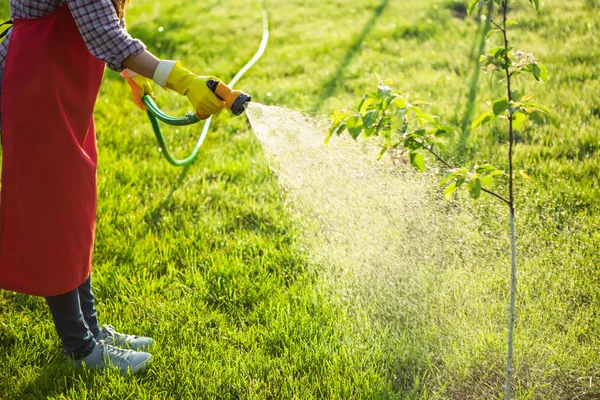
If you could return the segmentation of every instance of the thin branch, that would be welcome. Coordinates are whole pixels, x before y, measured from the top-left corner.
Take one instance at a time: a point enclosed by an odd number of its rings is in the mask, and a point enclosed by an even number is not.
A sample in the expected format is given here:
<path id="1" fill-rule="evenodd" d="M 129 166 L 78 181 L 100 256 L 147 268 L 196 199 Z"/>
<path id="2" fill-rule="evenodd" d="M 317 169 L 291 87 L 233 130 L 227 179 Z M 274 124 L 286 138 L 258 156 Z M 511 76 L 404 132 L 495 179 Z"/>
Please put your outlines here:
<path id="1" fill-rule="evenodd" d="M 443 164 L 449 169 L 454 169 L 454 167 L 435 152 L 431 149 L 427 149 L 437 160 Z M 495 197 L 509 206 L 510 206 L 510 201 L 505 198 L 499 194 L 496 193 L 484 188 L 481 189 L 481 190 Z"/>
<path id="2" fill-rule="evenodd" d="M 454 167 L 441 157 L 433 151 L 434 150 L 430 148 L 426 149 L 433 155 L 437 158 L 436 159 L 446 166 L 449 169 L 454 169 Z"/>
<path id="3" fill-rule="evenodd" d="M 497 27 L 498 29 L 504 33 L 505 32 L 505 28 L 502 27 L 492 20 L 491 19 L 491 23 Z"/>
<path id="4" fill-rule="evenodd" d="M 487 189 L 483 188 L 481 190 L 495 197 L 506 204 L 506 205 L 510 206 L 510 204 L 509 200 L 498 194 Z"/>

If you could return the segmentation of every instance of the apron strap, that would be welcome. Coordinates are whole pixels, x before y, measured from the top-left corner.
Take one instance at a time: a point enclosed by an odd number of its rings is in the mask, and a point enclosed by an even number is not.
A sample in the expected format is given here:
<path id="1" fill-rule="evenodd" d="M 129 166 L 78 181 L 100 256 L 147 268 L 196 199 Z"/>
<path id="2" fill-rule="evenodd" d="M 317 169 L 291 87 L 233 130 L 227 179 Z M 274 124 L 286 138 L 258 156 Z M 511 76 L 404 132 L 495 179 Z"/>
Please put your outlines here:
<path id="1" fill-rule="evenodd" d="M 14 24 L 12 20 L 9 20 L 1 24 L 0 25 L 0 26 L 7 25 L 9 25 L 7 29 L 6 29 L 1 33 L 0 34 L 0 39 L 4 38 L 8 33 Z"/>

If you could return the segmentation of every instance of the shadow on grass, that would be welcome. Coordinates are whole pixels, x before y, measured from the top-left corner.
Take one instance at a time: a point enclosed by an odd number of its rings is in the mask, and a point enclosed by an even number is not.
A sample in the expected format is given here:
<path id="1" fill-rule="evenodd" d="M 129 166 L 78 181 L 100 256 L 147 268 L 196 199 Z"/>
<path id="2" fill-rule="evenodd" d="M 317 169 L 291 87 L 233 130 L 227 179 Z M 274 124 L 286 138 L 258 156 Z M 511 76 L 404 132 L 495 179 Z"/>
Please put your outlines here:
<path id="1" fill-rule="evenodd" d="M 45 366 L 41 367 L 35 378 L 21 388 L 13 388 L 13 393 L 9 392 L 11 400 L 20 400 L 43 399 L 57 398 L 61 396 L 68 396 L 69 389 L 75 386 L 79 387 L 81 398 L 96 398 L 97 394 L 94 388 L 100 375 L 111 374 L 118 377 L 119 373 L 116 369 L 103 371 L 96 371 L 69 365 L 63 355 L 59 359 L 55 359 Z M 148 373 L 149 370 L 134 376 L 124 376 L 123 379 L 141 382 L 146 382 L 152 379 L 152 372 Z"/>
<path id="2" fill-rule="evenodd" d="M 360 49 L 364 41 L 373 28 L 383 12 L 389 4 L 389 0 L 383 0 L 375 10 L 371 18 L 364 27 L 362 32 L 357 38 L 352 46 L 348 50 L 345 56 L 339 65 L 338 68 L 331 79 L 324 84 L 321 90 L 321 94 L 317 102 L 311 111 L 315 114 L 320 111 L 325 101 L 333 95 L 343 79 L 343 74 L 356 54 Z"/>
<path id="3" fill-rule="evenodd" d="M 485 24 L 480 24 L 478 34 L 475 39 L 468 59 L 472 61 L 473 69 L 473 73 L 470 82 L 469 93 L 465 111 L 462 117 L 461 127 L 461 131 L 457 146 L 457 155 L 460 162 L 464 161 L 466 156 L 467 151 L 466 144 L 470 134 L 471 130 L 470 128 L 473 120 L 473 114 L 475 110 L 475 102 L 477 98 L 478 88 L 481 72 L 479 61 L 480 56 L 484 53 L 486 45 L 486 37 L 491 27 L 491 16 L 493 9 L 493 2 L 489 2 L 486 13 L 487 17 Z M 480 7 L 477 18 L 480 22 L 484 9 Z M 457 101 L 457 104 L 461 104 L 463 102 Z"/>
<path id="4" fill-rule="evenodd" d="M 168 207 L 172 200 L 175 191 L 181 187 L 190 170 L 192 163 L 185 166 L 179 176 L 176 182 L 172 187 L 170 191 L 167 195 L 163 200 L 160 205 L 150 212 L 144 217 L 144 220 L 147 221 L 146 227 L 143 233 L 137 238 L 140 240 L 146 237 L 153 227 L 158 227 L 159 223 L 162 218 L 164 210 Z"/>

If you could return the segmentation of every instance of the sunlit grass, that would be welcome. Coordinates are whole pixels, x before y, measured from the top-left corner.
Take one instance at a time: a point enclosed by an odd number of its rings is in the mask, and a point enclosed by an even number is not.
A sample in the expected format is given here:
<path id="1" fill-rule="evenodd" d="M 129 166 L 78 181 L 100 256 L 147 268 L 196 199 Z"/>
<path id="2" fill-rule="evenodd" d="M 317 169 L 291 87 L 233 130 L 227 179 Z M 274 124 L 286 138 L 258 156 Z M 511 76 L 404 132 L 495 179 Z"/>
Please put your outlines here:
<path id="1" fill-rule="evenodd" d="M 116 73 L 107 72 L 96 111 L 100 157 L 98 226 L 94 279 L 100 320 L 127 332 L 151 335 L 157 340 L 154 363 L 147 373 L 136 378 L 71 371 L 66 366 L 44 299 L 4 292 L 0 293 L 0 399 L 25 399 L 368 398 L 418 398 L 490 399 L 502 393 L 509 260 L 503 251 L 507 223 L 502 210 L 484 204 L 472 205 L 480 222 L 470 250 L 453 254 L 453 268 L 442 270 L 424 291 L 431 293 L 429 313 L 418 316 L 407 335 L 370 314 L 354 314 L 336 297 L 321 290 L 319 270 L 308 264 L 297 230 L 279 195 L 279 186 L 243 117 L 219 116 L 197 161 L 187 170 L 170 167 L 159 153 L 146 118 L 128 99 L 128 88 Z M 592 0 L 547 0 L 537 16 L 521 1 L 511 18 L 520 21 L 511 40 L 518 48 L 533 52 L 550 70 L 551 80 L 545 85 L 522 84 L 554 112 L 548 120 L 540 120 L 520 136 L 516 154 L 518 166 L 533 178 L 519 184 L 520 264 L 515 379 L 519 398 L 595 398 L 600 396 L 599 311 L 599 198 L 600 102 L 598 5 Z M 394 80 L 397 91 L 434 102 L 433 111 L 455 125 L 460 126 L 473 76 L 473 63 L 468 57 L 476 40 L 477 22 L 463 19 L 459 1 L 311 0 L 267 2 L 271 19 L 271 41 L 264 57 L 238 85 L 260 102 L 324 115 L 352 104 L 377 83 L 377 75 Z M 128 16 L 129 29 L 161 57 L 180 59 L 193 71 L 229 79 L 254 53 L 261 35 L 259 2 L 210 1 L 206 2 L 133 0 Z M 504 160 L 505 133 L 498 124 L 469 135 L 467 158 Z M 167 131 L 167 138 L 180 156 L 192 149 L 199 127 Z M 476 113 L 486 110 L 485 101 L 501 97 L 482 74 L 477 85 Z M 187 111 L 187 103 L 171 93 L 160 93 L 158 102 L 172 113 Z M 0 20 L 8 19 L 7 2 L 0 3 Z"/>

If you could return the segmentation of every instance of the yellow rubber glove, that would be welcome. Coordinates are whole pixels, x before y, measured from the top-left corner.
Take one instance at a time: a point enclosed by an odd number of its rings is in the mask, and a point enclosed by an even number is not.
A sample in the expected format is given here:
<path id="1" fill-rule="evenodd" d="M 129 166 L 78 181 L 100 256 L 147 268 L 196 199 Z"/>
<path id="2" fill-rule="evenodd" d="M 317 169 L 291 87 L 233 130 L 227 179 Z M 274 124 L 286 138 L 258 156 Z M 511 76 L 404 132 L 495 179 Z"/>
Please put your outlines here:
<path id="1" fill-rule="evenodd" d="M 196 111 L 197 115 L 200 119 L 207 119 L 212 115 L 220 112 L 225 106 L 225 102 L 221 100 L 208 88 L 206 82 L 212 79 L 217 80 L 217 78 L 209 76 L 199 76 L 182 67 L 179 61 L 173 68 L 166 82 L 166 87 L 176 91 L 182 95 L 186 96 Z"/>
<path id="2" fill-rule="evenodd" d="M 143 102 L 142 97 L 147 94 L 154 100 L 156 101 L 156 97 L 153 93 L 149 80 L 143 76 L 126 70 L 121 75 L 125 78 L 131 89 L 132 94 L 132 98 L 134 102 L 139 108 L 143 110 L 147 110 L 147 108 Z"/>

